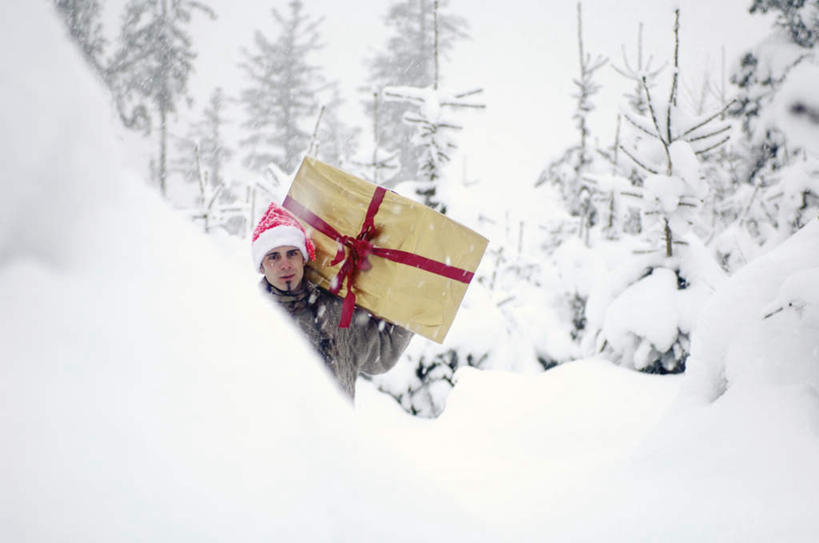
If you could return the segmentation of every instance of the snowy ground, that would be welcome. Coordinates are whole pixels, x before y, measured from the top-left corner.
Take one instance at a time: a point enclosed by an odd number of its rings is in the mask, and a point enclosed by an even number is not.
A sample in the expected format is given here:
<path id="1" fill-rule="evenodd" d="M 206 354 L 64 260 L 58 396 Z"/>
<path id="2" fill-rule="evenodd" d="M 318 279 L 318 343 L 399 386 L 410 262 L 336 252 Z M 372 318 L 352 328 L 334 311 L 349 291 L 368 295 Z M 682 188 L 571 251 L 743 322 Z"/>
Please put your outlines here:
<path id="1" fill-rule="evenodd" d="M 535 376 L 462 369 L 443 416 L 433 421 L 409 418 L 388 398 L 362 383 L 355 412 L 344 402 L 290 326 L 257 298 L 246 262 L 230 258 L 120 166 L 121 151 L 103 93 L 74 52 L 65 47 L 60 28 L 44 3 L 20 3 L 0 16 L 0 85 L 4 175 L 0 214 L 0 540 L 6 541 L 528 541 L 816 541 L 819 528 L 813 505 L 819 501 L 819 327 L 815 294 L 819 224 L 815 220 L 789 242 L 739 273 L 713 299 L 693 340 L 692 373 L 676 377 L 643 375 L 597 359 L 576 361 Z M 742 350 L 763 336 L 762 360 Z M 766 361 L 777 364 L 778 372 L 766 371 Z M 770 318 L 753 320 L 780 307 Z"/>

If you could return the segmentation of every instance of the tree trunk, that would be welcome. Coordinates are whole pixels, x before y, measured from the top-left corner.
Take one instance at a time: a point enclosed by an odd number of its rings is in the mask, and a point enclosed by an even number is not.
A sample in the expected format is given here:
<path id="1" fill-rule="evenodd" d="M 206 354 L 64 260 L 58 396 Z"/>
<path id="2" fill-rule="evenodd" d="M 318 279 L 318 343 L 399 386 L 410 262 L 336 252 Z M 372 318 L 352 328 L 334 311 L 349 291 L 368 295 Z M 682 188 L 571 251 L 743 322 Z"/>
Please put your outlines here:
<path id="1" fill-rule="evenodd" d="M 166 120 L 167 114 L 166 109 L 162 103 L 159 108 L 160 120 L 160 126 L 159 159 L 159 169 L 158 173 L 161 193 L 163 197 L 166 197 L 166 179 L 167 175 L 166 168 L 166 152 L 167 124 Z"/>
<path id="2" fill-rule="evenodd" d="M 439 63 L 438 40 L 438 0 L 435 0 L 433 7 L 434 35 L 433 55 L 434 57 L 434 78 L 433 89 L 437 91 L 439 83 Z"/>

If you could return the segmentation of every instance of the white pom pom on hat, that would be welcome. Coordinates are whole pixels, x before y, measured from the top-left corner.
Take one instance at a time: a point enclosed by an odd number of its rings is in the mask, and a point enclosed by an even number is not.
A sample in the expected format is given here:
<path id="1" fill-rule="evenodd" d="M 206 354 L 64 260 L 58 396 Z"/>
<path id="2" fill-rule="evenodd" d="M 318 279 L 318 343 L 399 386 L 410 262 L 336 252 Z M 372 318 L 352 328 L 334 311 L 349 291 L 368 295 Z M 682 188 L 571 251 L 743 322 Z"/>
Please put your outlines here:
<path id="1" fill-rule="evenodd" d="M 305 261 L 309 261 L 315 258 L 315 248 L 313 243 L 298 220 L 287 210 L 274 202 L 272 202 L 260 220 L 253 233 L 252 240 L 252 256 L 255 268 L 260 272 L 263 258 L 270 250 L 283 246 L 294 246 L 300 249 Z"/>

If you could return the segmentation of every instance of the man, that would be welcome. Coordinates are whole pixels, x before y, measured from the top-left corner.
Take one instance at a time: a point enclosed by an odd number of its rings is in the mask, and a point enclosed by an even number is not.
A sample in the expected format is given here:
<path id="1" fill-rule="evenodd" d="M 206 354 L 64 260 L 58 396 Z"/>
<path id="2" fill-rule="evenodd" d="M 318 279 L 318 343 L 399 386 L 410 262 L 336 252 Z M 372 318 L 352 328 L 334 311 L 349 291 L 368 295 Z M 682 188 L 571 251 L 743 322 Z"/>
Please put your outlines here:
<path id="1" fill-rule="evenodd" d="M 394 366 L 412 337 L 412 332 L 376 318 L 357 306 L 349 328 L 339 328 L 343 300 L 304 278 L 304 266 L 316 257 L 314 245 L 297 219 L 289 211 L 272 202 L 254 231 L 252 239 L 252 253 L 256 269 L 265 276 L 260 281 L 261 290 L 292 316 L 325 363 L 345 393 L 354 399 L 356 379 L 360 373 L 373 374 L 384 373 Z"/>

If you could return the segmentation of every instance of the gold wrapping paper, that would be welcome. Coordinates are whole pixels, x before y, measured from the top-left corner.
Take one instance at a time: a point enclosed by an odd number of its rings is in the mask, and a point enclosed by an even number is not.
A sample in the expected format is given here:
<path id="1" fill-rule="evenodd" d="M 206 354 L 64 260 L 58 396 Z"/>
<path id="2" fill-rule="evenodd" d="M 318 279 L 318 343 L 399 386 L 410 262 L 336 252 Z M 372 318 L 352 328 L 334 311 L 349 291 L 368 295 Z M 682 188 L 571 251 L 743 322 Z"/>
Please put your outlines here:
<path id="1" fill-rule="evenodd" d="M 453 321 L 467 288 L 468 284 L 421 269 L 373 255 L 368 258 L 373 268 L 356 273 L 353 290 L 356 295 L 356 304 L 378 316 L 441 344 Z M 468 228 L 429 208 L 388 190 L 373 220 L 378 234 L 370 240 L 374 246 L 405 251 L 471 272 L 475 272 L 489 241 Z M 335 228 L 341 234 L 356 237 L 359 233 L 376 186 L 368 182 L 307 156 L 303 162 L 290 188 L 288 196 Z M 327 289 L 343 264 L 330 265 L 336 256 L 338 245 L 336 241 L 310 226 L 302 217 L 298 217 L 310 234 L 316 246 L 316 259 L 309 264 L 306 274 L 309 279 Z M 339 295 L 346 295 L 348 285 L 346 281 Z"/>

